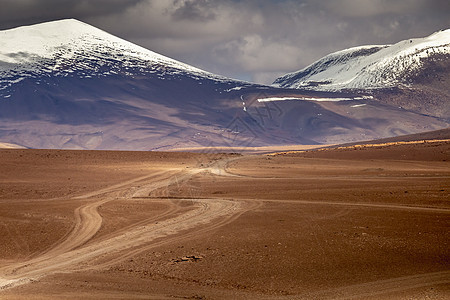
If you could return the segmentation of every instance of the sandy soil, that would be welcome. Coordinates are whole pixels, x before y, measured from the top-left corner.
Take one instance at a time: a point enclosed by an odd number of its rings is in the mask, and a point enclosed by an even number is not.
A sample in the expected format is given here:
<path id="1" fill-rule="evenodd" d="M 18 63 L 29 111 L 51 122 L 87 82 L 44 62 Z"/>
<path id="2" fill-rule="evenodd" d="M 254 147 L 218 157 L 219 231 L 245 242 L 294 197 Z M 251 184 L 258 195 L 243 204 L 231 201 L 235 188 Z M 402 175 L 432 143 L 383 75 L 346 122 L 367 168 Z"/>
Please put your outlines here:
<path id="1" fill-rule="evenodd" d="M 96 299 L 100 298 L 121 299 L 350 299 L 446 299 L 450 297 L 449 241 L 450 200 L 450 142 L 436 144 L 413 144 L 268 155 L 243 155 L 136 152 L 30 150 L 0 150 L 0 298 L 11 299 Z"/>
<path id="2" fill-rule="evenodd" d="M 327 147 L 331 147 L 334 145 L 281 145 L 277 146 L 271 146 L 249 147 L 198 147 L 178 148 L 174 148 L 167 151 L 174 152 L 185 152 L 208 153 L 219 153 L 217 152 L 231 153 L 235 152 L 249 154 L 264 154 L 277 152 L 284 151 L 301 151 L 310 150 Z"/>

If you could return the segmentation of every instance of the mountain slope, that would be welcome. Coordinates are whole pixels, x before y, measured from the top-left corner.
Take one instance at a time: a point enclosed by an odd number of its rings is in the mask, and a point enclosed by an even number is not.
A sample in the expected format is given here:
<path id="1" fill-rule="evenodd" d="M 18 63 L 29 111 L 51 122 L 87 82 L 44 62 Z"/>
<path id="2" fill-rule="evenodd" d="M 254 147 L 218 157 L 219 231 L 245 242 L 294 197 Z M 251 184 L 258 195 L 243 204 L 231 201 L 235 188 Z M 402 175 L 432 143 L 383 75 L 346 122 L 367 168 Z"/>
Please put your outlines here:
<path id="1" fill-rule="evenodd" d="M 0 142 L 0 149 L 25 149 L 25 147 L 19 145 L 8 143 L 4 143 Z"/>
<path id="2" fill-rule="evenodd" d="M 196 100 L 210 93 L 214 85 L 220 85 L 224 89 L 247 84 L 216 75 L 166 57 L 118 38 L 92 26 L 73 19 L 69 19 L 16 28 L 0 32 L 0 115 L 2 122 L 0 132 L 9 139 L 37 148 L 146 149 L 161 146 L 160 142 L 154 140 L 187 128 L 191 136 L 203 131 L 201 127 L 175 115 L 192 110 L 201 110 Z M 167 137 L 163 146 L 178 139 Z M 195 91 L 202 84 L 209 85 L 204 90 Z M 214 114 L 214 104 L 207 108 L 208 112 Z M 12 126 L 15 130 L 6 130 Z M 201 115 L 207 112 L 196 112 Z"/>
<path id="3" fill-rule="evenodd" d="M 347 92 L 329 92 L 271 87 L 231 79 L 204 71 L 158 54 L 113 36 L 101 30 L 76 20 L 62 20 L 8 30 L 0 31 L 0 141 L 35 148 L 150 150 L 162 150 L 171 148 L 205 146 L 230 147 L 302 144 L 340 143 L 441 129 L 449 126 L 447 121 L 382 103 L 373 97 Z"/>
<path id="4" fill-rule="evenodd" d="M 285 75 L 275 80 L 274 84 L 282 87 L 301 88 L 308 88 L 322 90 L 363 89 L 386 88 L 409 83 L 407 76 L 420 70 L 427 59 L 440 55 L 450 55 L 450 29 L 443 31 L 437 32 L 425 38 L 419 38 L 402 41 L 394 45 L 370 46 L 365 46 L 352 48 L 330 54 L 299 71 Z"/>
<path id="5" fill-rule="evenodd" d="M 417 112 L 450 119 L 450 29 L 441 31 L 424 38 L 409 39 L 393 45 L 371 46 L 365 46 L 352 48 L 330 54 L 299 71 L 285 75 L 275 80 L 274 85 L 287 88 L 296 88 L 320 91 L 341 91 L 346 90 L 370 92 L 378 100 L 384 103 L 409 109 Z"/>
<path id="6" fill-rule="evenodd" d="M 50 74 L 54 76 L 63 76 L 76 75 L 79 79 L 94 76 L 104 76 L 121 73 L 126 74 L 145 74 L 160 71 L 169 72 L 173 75 L 183 72 L 187 72 L 193 77 L 197 76 L 218 79 L 226 79 L 161 55 L 121 39 L 94 27 L 74 19 L 68 19 L 7 30 L 0 32 L 0 75 L 3 83 L 10 81 L 16 82 L 30 77 L 43 76 Z"/>

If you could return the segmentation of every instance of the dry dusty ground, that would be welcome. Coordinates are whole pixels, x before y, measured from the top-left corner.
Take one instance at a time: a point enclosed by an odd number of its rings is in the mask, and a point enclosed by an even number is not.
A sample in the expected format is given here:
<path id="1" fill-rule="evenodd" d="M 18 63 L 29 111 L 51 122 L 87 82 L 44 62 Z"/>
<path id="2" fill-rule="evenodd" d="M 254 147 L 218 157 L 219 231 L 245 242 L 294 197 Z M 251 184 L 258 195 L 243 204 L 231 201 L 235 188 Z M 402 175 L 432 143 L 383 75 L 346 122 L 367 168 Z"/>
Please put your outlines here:
<path id="1" fill-rule="evenodd" d="M 170 149 L 169 152 L 193 152 L 198 153 L 221 152 L 229 153 L 236 152 L 248 154 L 264 154 L 277 152 L 284 151 L 299 151 L 310 150 L 319 148 L 330 147 L 334 145 L 281 145 L 279 146 L 270 146 L 248 147 L 196 147 L 178 148 Z"/>
<path id="2" fill-rule="evenodd" d="M 272 155 L 244 155 L 131 152 L 35 150 L 0 150 L 0 299 L 131 299 L 350 299 L 448 299 L 450 295 L 449 233 L 450 215 L 450 142 L 353 148 Z"/>

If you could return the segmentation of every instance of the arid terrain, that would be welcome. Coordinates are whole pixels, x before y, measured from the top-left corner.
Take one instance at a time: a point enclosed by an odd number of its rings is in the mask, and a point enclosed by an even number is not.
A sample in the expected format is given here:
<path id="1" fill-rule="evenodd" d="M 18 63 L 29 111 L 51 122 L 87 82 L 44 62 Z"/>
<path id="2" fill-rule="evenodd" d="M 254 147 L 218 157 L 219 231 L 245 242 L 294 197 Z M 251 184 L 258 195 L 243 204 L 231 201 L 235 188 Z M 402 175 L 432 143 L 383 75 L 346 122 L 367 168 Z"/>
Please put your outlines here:
<path id="1" fill-rule="evenodd" d="M 333 299 L 450 299 L 450 141 L 434 142 L 357 146 L 317 151 L 272 153 L 263 155 L 185 153 L 8 149 L 0 150 L 0 299 Z"/>

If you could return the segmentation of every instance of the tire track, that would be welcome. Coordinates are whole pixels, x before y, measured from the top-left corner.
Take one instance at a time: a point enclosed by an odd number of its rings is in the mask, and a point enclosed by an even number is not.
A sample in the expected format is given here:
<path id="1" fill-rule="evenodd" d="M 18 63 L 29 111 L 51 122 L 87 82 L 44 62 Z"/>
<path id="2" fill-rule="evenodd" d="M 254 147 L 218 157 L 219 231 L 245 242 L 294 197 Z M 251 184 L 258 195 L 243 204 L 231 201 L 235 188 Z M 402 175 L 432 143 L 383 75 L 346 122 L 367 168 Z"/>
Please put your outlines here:
<path id="1" fill-rule="evenodd" d="M 298 200 L 285 200 L 263 199 L 253 200 L 256 201 L 277 203 L 290 203 L 294 204 L 315 205 L 339 206 L 368 208 L 387 209 L 397 210 L 416 211 L 428 212 L 450 214 L 450 209 L 446 208 L 429 207 L 421 206 L 402 205 L 390 204 L 363 203 L 347 202 L 318 201 Z M 251 201 L 250 199 L 246 199 L 247 201 Z"/>
<path id="2" fill-rule="evenodd" d="M 152 184 L 158 187 L 164 184 L 174 174 L 173 170 L 156 172 L 150 175 L 144 176 L 105 188 L 76 197 L 73 199 L 83 199 L 103 195 L 105 198 L 86 204 L 75 209 L 74 214 L 75 223 L 72 230 L 63 241 L 38 256 L 26 261 L 13 264 L 0 269 L 0 274 L 9 274 L 15 276 L 24 272 L 24 269 L 29 269 L 33 266 L 41 266 L 44 262 L 52 260 L 62 253 L 66 253 L 83 245 L 89 241 L 98 231 L 102 224 L 102 218 L 98 212 L 98 207 L 106 203 L 114 200 L 118 198 L 121 192 L 126 195 L 130 193 L 129 190 L 134 190 L 130 185 L 141 181 L 150 179 L 156 182 Z M 0 284 L 0 289 L 3 287 Z"/>
<path id="3" fill-rule="evenodd" d="M 309 299 L 366 299 L 369 297 L 381 297 L 386 300 L 392 294 L 406 291 L 414 289 L 440 285 L 446 285 L 450 284 L 450 271 L 443 271 L 441 272 L 437 272 L 414 275 L 382 280 L 359 284 L 338 288 L 321 291 L 304 295 L 300 298 Z"/>
<path id="4" fill-rule="evenodd" d="M 177 216 L 178 209 L 169 209 L 164 217 L 173 215 L 174 217 L 155 223 L 153 218 L 140 222 L 101 239 L 87 244 L 101 228 L 102 218 L 98 211 L 99 206 L 117 199 L 130 199 L 147 195 L 152 191 L 170 184 L 175 175 L 178 183 L 187 180 L 196 174 L 206 171 L 223 169 L 226 175 L 225 168 L 227 162 L 216 161 L 206 168 L 179 171 L 172 169 L 154 173 L 152 175 L 144 176 L 76 197 L 73 199 L 80 199 L 93 198 L 93 201 L 79 207 L 74 211 L 75 223 L 72 231 L 67 235 L 65 239 L 54 247 L 29 260 L 15 263 L 0 268 L 0 290 L 6 289 L 30 282 L 46 275 L 63 272 L 72 272 L 86 269 L 101 268 L 115 263 L 122 260 L 128 256 L 162 244 L 184 239 L 192 236 L 193 232 L 200 233 L 212 230 L 231 222 L 241 214 L 258 205 L 253 202 L 239 201 L 220 199 L 181 199 L 177 201 L 189 201 L 195 204 L 195 208 Z M 193 229 L 197 229 L 184 236 L 180 234 Z M 138 187 L 134 187 L 131 185 L 145 182 Z M 216 218 L 220 221 L 212 223 Z"/>

